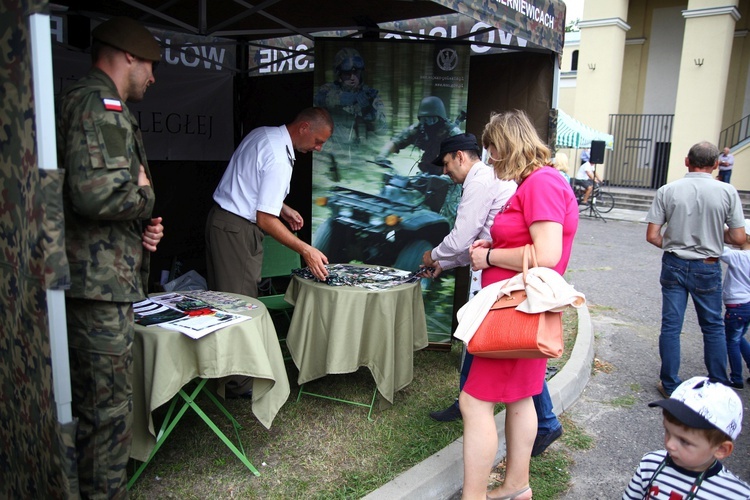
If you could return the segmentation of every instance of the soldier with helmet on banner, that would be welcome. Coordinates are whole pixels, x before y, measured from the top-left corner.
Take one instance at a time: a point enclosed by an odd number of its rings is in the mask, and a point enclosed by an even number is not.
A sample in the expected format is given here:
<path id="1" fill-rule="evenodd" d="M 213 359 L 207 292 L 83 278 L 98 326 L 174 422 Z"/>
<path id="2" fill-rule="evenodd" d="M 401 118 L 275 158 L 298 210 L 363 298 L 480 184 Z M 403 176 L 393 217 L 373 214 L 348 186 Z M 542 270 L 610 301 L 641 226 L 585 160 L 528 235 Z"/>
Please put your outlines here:
<path id="1" fill-rule="evenodd" d="M 418 122 L 411 125 L 402 131 L 383 147 L 375 162 L 385 161 L 390 154 L 397 153 L 409 145 L 413 145 L 424 152 L 418 164 L 420 171 L 433 175 L 442 175 L 442 167 L 437 167 L 431 163 L 439 152 L 441 142 L 449 137 L 461 134 L 462 130 L 458 126 L 456 122 L 449 120 L 444 103 L 438 96 L 426 96 L 420 103 L 418 111 Z M 459 118 L 463 119 L 463 112 Z"/>
<path id="2" fill-rule="evenodd" d="M 339 143 L 357 145 L 371 133 L 382 132 L 386 126 L 385 107 L 377 90 L 364 84 L 365 64 L 364 60 L 358 51 L 353 48 L 344 48 L 337 52 L 334 62 L 335 81 L 321 85 L 314 97 L 314 105 L 325 108 L 329 111 L 336 125 L 332 144 Z"/>

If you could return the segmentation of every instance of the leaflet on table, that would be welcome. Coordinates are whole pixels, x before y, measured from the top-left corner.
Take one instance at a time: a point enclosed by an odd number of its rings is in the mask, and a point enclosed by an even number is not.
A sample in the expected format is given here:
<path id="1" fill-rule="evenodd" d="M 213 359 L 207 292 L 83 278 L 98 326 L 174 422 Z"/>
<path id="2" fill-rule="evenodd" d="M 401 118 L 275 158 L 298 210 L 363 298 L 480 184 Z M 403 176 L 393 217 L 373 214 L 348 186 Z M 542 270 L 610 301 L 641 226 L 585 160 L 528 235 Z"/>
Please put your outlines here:
<path id="1" fill-rule="evenodd" d="M 165 323 L 159 324 L 160 327 L 181 332 L 194 339 L 200 338 L 219 329 L 251 319 L 251 317 L 229 313 L 217 310 L 212 315 L 190 316 Z"/>
<path id="2" fill-rule="evenodd" d="M 179 331 L 195 339 L 199 338 L 221 328 L 250 319 L 250 317 L 226 312 L 214 308 L 199 298 L 186 296 L 176 293 L 157 295 L 134 304 L 135 322 L 140 325 L 147 326 L 157 325 L 163 328 Z"/>
<path id="3" fill-rule="evenodd" d="M 153 302 L 161 304 L 167 307 L 181 311 L 185 313 L 189 316 L 198 316 L 212 314 L 216 309 L 212 308 L 209 304 L 199 299 L 190 297 L 177 293 L 166 293 L 168 294 L 156 295 L 150 298 Z"/>
<path id="4" fill-rule="evenodd" d="M 135 319 L 135 323 L 144 326 L 151 326 L 186 317 L 186 313 L 170 307 L 154 302 L 147 298 L 147 299 L 133 304 Z"/>

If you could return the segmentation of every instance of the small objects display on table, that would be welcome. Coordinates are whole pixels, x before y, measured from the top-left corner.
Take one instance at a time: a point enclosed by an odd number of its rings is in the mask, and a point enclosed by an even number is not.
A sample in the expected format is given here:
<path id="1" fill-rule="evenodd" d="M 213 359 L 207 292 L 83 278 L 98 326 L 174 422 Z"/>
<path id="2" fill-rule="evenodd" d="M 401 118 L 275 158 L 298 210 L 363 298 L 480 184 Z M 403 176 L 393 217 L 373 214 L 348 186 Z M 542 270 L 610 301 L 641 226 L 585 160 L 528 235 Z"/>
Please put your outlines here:
<path id="1" fill-rule="evenodd" d="M 200 338 L 221 328 L 251 319 L 250 317 L 228 312 L 222 309 L 244 306 L 244 301 L 240 304 L 237 298 L 218 292 L 191 291 L 179 293 L 170 293 L 151 297 L 134 304 L 135 323 L 144 326 L 152 326 L 157 325 L 163 328 L 179 331 L 194 339 Z"/>
<path id="2" fill-rule="evenodd" d="M 312 280 L 332 286 L 352 286 L 375 290 L 381 290 L 408 283 L 419 281 L 424 268 L 414 272 L 410 272 L 388 267 L 376 266 L 362 266 L 347 264 L 330 264 L 325 266 L 328 271 L 328 278 L 324 281 L 317 279 L 308 268 L 292 269 L 292 274 L 304 279 Z"/>

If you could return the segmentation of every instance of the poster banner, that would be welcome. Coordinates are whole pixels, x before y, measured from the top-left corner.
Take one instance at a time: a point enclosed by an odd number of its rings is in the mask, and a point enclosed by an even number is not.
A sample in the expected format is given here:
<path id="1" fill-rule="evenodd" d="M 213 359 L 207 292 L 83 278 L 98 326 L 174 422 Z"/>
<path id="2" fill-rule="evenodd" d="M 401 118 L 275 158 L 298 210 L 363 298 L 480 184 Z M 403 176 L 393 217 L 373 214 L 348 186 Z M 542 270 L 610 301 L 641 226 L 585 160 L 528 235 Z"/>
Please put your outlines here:
<path id="1" fill-rule="evenodd" d="M 312 228 L 314 245 L 326 254 L 331 263 L 359 262 L 416 271 L 422 262 L 422 255 L 441 242 L 453 226 L 461 190 L 431 162 L 436 158 L 443 139 L 463 132 L 467 105 L 470 50 L 468 46 L 443 43 L 348 39 L 316 39 L 313 104 L 329 109 L 334 121 L 334 132 L 320 153 L 314 154 Z M 436 280 L 422 280 L 430 341 L 450 342 L 455 275 L 446 271 Z"/>
<path id="2" fill-rule="evenodd" d="M 235 58 L 234 41 L 194 36 L 152 29 L 154 35 L 162 46 L 162 59 L 154 75 L 156 83 L 147 90 L 144 100 L 139 103 L 128 103 L 129 108 L 139 122 L 149 160 L 227 161 L 233 153 L 233 81 Z M 68 42 L 66 17 L 52 16 L 54 93 L 56 99 L 63 89 L 87 73 L 91 65 L 90 53 L 71 49 Z"/>
<path id="3" fill-rule="evenodd" d="M 520 37 L 516 33 L 460 13 L 383 23 L 377 25 L 383 31 L 379 36 L 384 39 L 409 40 L 425 40 L 425 38 L 446 39 L 454 38 L 470 41 L 471 55 L 496 54 L 513 48 L 543 48 Z M 317 42 L 301 35 L 290 36 L 249 42 L 249 76 L 255 76 L 307 72 L 315 70 L 314 46 Z M 327 37 L 353 37 L 354 31 L 329 31 L 314 34 L 316 40 Z"/>

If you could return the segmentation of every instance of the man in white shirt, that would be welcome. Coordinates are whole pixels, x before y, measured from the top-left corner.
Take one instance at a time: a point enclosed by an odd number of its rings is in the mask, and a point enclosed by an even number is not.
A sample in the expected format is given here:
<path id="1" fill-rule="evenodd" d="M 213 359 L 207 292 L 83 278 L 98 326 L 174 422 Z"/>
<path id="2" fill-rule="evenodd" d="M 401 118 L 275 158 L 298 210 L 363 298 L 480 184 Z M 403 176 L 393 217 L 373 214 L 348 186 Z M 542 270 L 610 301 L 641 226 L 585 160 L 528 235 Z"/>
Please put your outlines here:
<path id="1" fill-rule="evenodd" d="M 726 183 L 730 183 L 731 176 L 734 162 L 734 156 L 730 153 L 730 149 L 728 147 L 724 147 L 723 152 L 719 155 L 718 164 L 718 180 Z"/>
<path id="2" fill-rule="evenodd" d="M 583 205 L 587 204 L 592 191 L 594 182 L 601 183 L 602 181 L 598 174 L 596 174 L 594 168 L 591 163 L 587 161 L 580 166 L 575 177 L 577 184 L 585 186 L 586 190 L 583 199 Z"/>
<path id="3" fill-rule="evenodd" d="M 423 262 L 426 267 L 434 267 L 433 277 L 437 277 L 442 271 L 470 264 L 468 249 L 476 239 L 491 239 L 490 230 L 496 215 L 516 190 L 516 184 L 511 181 L 501 181 L 496 178 L 492 169 L 480 160 L 478 144 L 474 135 L 468 133 L 450 137 L 442 142 L 440 153 L 432 163 L 443 168 L 444 175 L 448 175 L 455 184 L 462 185 L 463 191 L 457 211 L 455 223 L 452 230 L 438 246 L 423 255 Z"/>
<path id="4" fill-rule="evenodd" d="M 313 274 L 320 279 L 326 279 L 328 258 L 320 251 L 299 239 L 293 232 L 302 228 L 304 221 L 299 213 L 283 202 L 289 192 L 296 151 L 302 153 L 320 150 L 333 131 L 333 123 L 329 113 L 323 108 L 315 107 L 302 110 L 291 123 L 277 127 L 259 127 L 250 132 L 243 140 L 235 152 L 213 196 L 215 204 L 209 213 L 205 232 L 209 289 L 257 297 L 263 254 L 262 244 L 264 232 L 301 255 Z M 291 230 L 284 225 L 280 218 L 288 224 Z"/>

